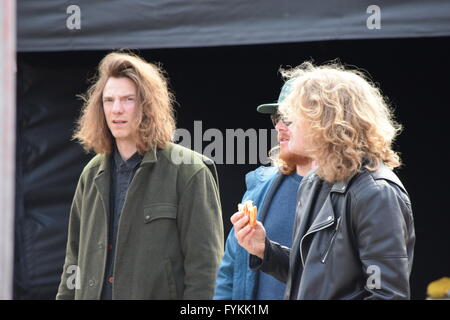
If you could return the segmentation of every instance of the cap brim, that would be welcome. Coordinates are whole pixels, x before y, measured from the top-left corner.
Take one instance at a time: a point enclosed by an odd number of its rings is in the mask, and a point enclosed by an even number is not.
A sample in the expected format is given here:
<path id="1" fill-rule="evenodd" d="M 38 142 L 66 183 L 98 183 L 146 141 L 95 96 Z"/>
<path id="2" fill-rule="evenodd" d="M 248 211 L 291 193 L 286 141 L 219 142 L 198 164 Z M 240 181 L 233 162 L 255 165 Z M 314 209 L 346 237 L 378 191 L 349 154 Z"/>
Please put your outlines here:
<path id="1" fill-rule="evenodd" d="M 271 114 L 276 113 L 276 112 L 278 108 L 278 103 L 272 103 L 268 104 L 264 104 L 260 105 L 257 107 L 257 111 L 260 113 L 267 114 Z"/>

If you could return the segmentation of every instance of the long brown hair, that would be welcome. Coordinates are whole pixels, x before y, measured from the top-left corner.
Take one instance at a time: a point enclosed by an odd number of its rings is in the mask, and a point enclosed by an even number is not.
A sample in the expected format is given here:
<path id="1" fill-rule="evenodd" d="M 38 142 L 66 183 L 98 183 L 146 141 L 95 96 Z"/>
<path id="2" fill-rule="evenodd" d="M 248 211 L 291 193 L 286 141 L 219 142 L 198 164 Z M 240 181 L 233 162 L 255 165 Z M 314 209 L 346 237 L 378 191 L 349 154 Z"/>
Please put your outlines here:
<path id="1" fill-rule="evenodd" d="M 161 67 L 146 61 L 134 54 L 129 53 L 113 52 L 105 56 L 100 63 L 98 69 L 98 75 L 95 82 L 88 90 L 86 94 L 82 96 L 84 103 L 73 138 L 79 141 L 86 151 L 108 154 L 112 152 L 114 139 L 107 125 L 103 109 L 102 95 L 107 80 L 111 77 L 119 78 L 125 77 L 133 81 L 137 89 L 137 105 L 140 116 L 137 121 L 135 136 L 138 152 L 142 154 L 156 147 L 163 148 L 173 139 L 175 128 L 175 122 L 173 110 L 173 96 L 169 90 L 164 72 Z"/>

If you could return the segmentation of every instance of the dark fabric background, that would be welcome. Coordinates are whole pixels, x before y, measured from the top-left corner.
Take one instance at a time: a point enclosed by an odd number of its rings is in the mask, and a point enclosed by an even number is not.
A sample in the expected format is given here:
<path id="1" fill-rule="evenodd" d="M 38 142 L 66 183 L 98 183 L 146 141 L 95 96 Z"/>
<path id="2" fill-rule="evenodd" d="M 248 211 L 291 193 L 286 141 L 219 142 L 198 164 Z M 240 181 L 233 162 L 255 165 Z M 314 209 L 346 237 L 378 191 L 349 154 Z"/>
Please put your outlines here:
<path id="1" fill-rule="evenodd" d="M 226 0 L 153 0 L 149 1 L 137 0 L 110 0 L 106 1 L 92 0 L 17 0 L 18 24 L 18 50 L 22 52 L 40 51 L 93 50 L 105 50 L 127 47 L 147 49 L 257 44 L 315 41 L 343 39 L 365 39 L 450 36 L 450 2 L 445 0 L 318 0 L 314 1 L 302 0 Z M 381 29 L 373 30 L 367 28 L 367 20 L 374 11 L 366 11 L 370 5 L 377 5 L 381 12 Z M 78 5 L 81 21 L 79 30 L 67 28 L 66 20 L 72 21 L 72 10 L 67 15 L 67 8 L 71 5 Z"/>

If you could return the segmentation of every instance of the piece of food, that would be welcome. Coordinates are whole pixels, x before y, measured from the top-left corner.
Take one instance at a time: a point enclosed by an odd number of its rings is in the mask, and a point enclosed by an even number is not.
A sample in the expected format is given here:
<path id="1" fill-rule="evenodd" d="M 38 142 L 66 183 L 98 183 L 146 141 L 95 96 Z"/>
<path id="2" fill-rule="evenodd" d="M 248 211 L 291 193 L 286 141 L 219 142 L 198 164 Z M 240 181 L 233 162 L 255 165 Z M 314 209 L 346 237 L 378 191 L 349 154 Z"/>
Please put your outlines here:
<path id="1" fill-rule="evenodd" d="M 249 223 L 251 226 L 255 226 L 256 225 L 257 207 L 253 205 L 253 201 L 251 200 L 247 200 L 242 204 L 238 204 L 238 210 L 239 212 L 243 212 L 248 218 L 249 216 Z"/>
<path id="2" fill-rule="evenodd" d="M 427 294 L 429 299 L 446 299 L 450 298 L 450 277 L 443 277 L 430 283 L 427 288 Z"/>

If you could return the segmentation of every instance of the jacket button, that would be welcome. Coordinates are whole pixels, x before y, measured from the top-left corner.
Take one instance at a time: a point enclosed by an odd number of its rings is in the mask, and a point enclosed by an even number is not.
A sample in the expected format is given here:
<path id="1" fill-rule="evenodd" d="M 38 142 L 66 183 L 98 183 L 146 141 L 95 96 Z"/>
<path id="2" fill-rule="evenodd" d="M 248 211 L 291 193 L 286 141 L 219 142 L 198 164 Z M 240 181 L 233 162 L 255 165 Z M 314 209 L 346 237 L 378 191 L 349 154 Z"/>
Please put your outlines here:
<path id="1" fill-rule="evenodd" d="M 93 279 L 89 280 L 88 284 L 91 288 L 92 287 L 95 285 L 95 280 L 91 280 Z"/>
<path id="2" fill-rule="evenodd" d="M 146 215 L 145 218 L 147 220 L 151 219 L 150 218 L 150 215 Z"/>
<path id="3" fill-rule="evenodd" d="M 98 248 L 101 249 L 105 248 L 104 247 L 103 243 L 99 242 L 98 244 Z"/>
<path id="4" fill-rule="evenodd" d="M 114 282 L 114 277 L 109 277 L 107 281 L 111 284 Z"/>

